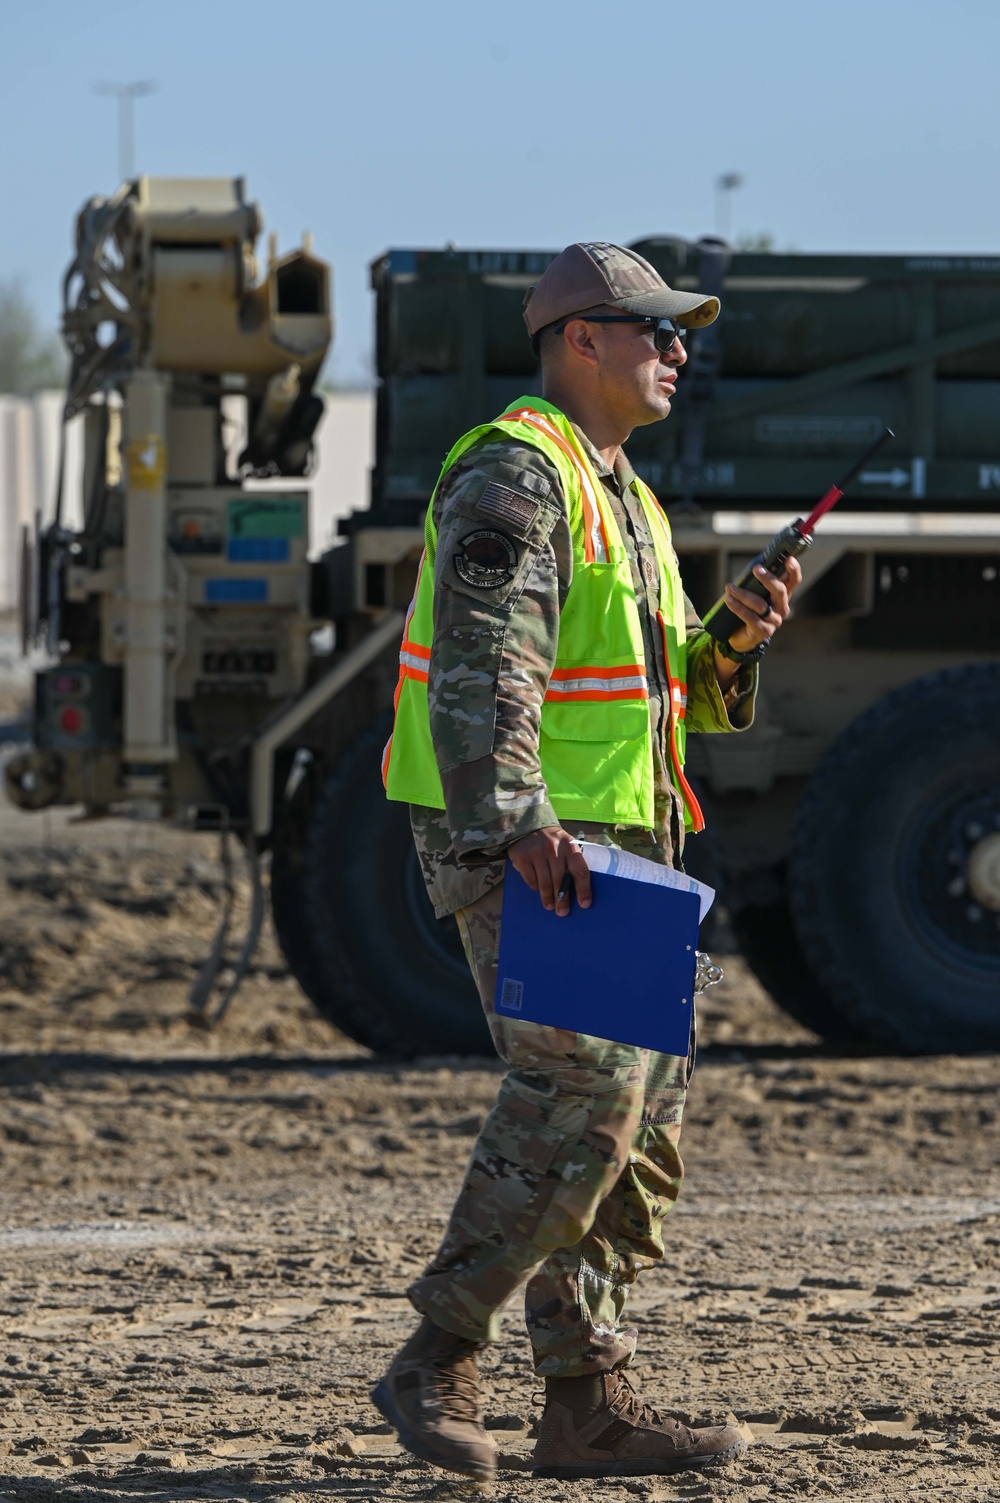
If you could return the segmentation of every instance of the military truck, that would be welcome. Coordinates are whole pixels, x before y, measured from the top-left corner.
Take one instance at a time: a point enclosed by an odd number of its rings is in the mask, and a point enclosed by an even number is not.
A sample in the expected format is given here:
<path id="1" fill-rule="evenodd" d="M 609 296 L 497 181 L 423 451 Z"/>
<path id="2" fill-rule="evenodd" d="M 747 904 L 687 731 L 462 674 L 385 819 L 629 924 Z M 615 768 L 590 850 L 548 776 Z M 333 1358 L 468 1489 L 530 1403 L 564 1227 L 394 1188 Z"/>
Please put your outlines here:
<path id="1" fill-rule="evenodd" d="M 246 961 L 261 914 L 260 855 L 269 861 L 273 922 L 290 967 L 318 1009 L 357 1040 L 391 1053 L 475 1053 L 491 1046 L 452 920 L 434 920 L 410 840 L 406 810 L 383 799 L 378 765 L 391 720 L 398 645 L 419 562 L 424 514 L 443 456 L 458 433 L 539 386 L 519 312 L 553 252 L 392 250 L 373 264 L 379 385 L 371 507 L 347 521 L 340 544 L 309 564 L 307 491 L 261 492 L 255 478 L 305 476 L 322 403 L 313 387 L 331 336 L 328 269 L 306 246 L 257 270 L 253 252 L 261 221 L 239 180 L 138 179 L 83 209 L 63 327 L 73 356 L 66 414 L 85 413 L 85 526 L 74 534 L 57 518 L 25 552 L 25 634 L 45 636 L 56 663 L 38 676 L 33 747 L 8 766 L 8 792 L 24 808 L 61 802 L 236 831 L 255 872 L 255 916 L 236 973 Z M 795 612 L 764 662 L 756 726 L 745 735 L 688 742 L 710 832 L 689 841 L 687 864 L 719 886 L 750 964 L 782 1005 L 829 1038 L 870 1039 L 899 1049 L 994 1048 L 1000 1040 L 1000 524 L 1000 259 L 736 254 L 719 242 L 660 238 L 637 245 L 673 285 L 722 294 L 723 319 L 696 337 L 670 422 L 635 433 L 629 455 L 668 510 L 688 592 L 703 609 L 785 520 L 805 510 L 885 422 L 897 436 L 817 533 Z M 226 440 L 236 402 L 245 438 L 235 459 Z"/>
<path id="2" fill-rule="evenodd" d="M 708 833 L 688 840 L 686 864 L 720 888 L 748 962 L 782 1006 L 828 1038 L 871 1040 L 900 1049 L 995 1048 L 1000 1039 L 1000 414 L 1000 258 L 735 253 L 722 243 L 661 237 L 636 244 L 671 285 L 721 295 L 722 318 L 695 336 L 670 420 L 634 432 L 628 455 L 667 509 L 688 594 L 704 610 L 785 522 L 806 512 L 887 423 L 896 436 L 818 528 L 794 612 L 763 663 L 756 724 L 742 736 L 689 738 L 689 758 L 708 818 Z M 374 262 L 378 373 L 376 458 L 370 510 L 351 519 L 335 613 L 349 634 L 407 606 L 423 541 L 419 529 L 443 457 L 456 435 L 540 386 L 521 318 L 522 300 L 554 252 L 395 249 Z M 430 919 L 402 811 L 382 799 L 375 762 L 389 722 L 386 715 L 324 775 L 321 744 L 314 745 L 316 786 L 300 790 L 304 888 L 337 892 L 338 930 L 323 939 L 327 957 L 336 949 L 340 1019 L 375 1043 L 410 1035 L 453 1047 L 478 1047 L 478 1015 L 452 925 Z M 335 873 L 345 847 L 353 853 L 350 871 Z"/>
<path id="3" fill-rule="evenodd" d="M 24 645 L 44 642 L 54 663 L 36 675 L 33 746 L 7 763 L 9 797 L 23 809 L 79 803 L 90 816 L 112 813 L 187 819 L 196 827 L 233 830 L 247 839 L 255 880 L 253 940 L 262 914 L 259 873 L 249 820 L 248 751 L 279 709 L 300 700 L 320 662 L 310 643 L 318 618 L 311 599 L 307 490 L 291 485 L 275 493 L 252 489 L 253 479 L 305 476 L 324 403 L 313 389 L 332 336 L 329 269 L 306 245 L 281 257 L 272 239 L 263 268 L 254 255 L 262 220 L 241 179 L 139 179 L 85 203 L 77 219 L 75 254 L 64 281 L 63 335 L 71 356 L 54 517 L 23 540 L 20 597 Z M 83 415 L 82 527 L 65 524 L 65 424 Z"/>

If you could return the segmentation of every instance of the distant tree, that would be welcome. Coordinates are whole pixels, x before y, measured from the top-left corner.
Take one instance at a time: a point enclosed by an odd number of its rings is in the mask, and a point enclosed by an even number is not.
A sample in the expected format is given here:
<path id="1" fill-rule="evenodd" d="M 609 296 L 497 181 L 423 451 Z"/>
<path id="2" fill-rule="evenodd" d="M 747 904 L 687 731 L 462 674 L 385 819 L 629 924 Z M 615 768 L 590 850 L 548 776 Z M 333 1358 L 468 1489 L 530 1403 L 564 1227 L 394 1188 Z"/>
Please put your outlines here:
<path id="1" fill-rule="evenodd" d="M 54 333 L 45 331 L 40 325 L 36 312 L 19 281 L 0 282 L 0 393 L 27 394 L 42 388 L 63 386 L 66 374 L 66 358 L 60 341 Z"/>
<path id="2" fill-rule="evenodd" d="M 759 232 L 752 234 L 745 234 L 738 237 L 736 243 L 736 250 L 743 252 L 772 253 L 775 248 L 774 236 L 768 232 Z"/>

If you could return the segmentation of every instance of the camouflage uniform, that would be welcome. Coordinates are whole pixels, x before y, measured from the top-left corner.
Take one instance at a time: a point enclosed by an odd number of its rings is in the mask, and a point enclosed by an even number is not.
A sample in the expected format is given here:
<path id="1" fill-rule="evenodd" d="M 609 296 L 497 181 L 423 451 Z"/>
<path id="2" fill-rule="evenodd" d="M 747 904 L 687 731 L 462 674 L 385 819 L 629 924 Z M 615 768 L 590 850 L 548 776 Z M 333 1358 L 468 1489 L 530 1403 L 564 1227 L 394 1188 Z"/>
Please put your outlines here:
<path id="1" fill-rule="evenodd" d="M 636 1331 L 622 1322 L 627 1291 L 639 1272 L 663 1256 L 662 1224 L 679 1193 L 683 1172 L 678 1146 L 690 1061 L 493 1014 L 505 848 L 525 834 L 560 823 L 548 799 L 538 755 L 541 707 L 556 653 L 560 612 L 572 578 L 572 542 L 558 474 L 537 448 L 491 436 L 470 450 L 445 478 L 434 503 L 438 536 L 429 696 L 431 726 L 447 810 L 411 807 L 411 820 L 427 886 L 438 917 L 455 914 L 498 1052 L 510 1067 L 479 1137 L 442 1245 L 429 1267 L 408 1291 L 416 1307 L 448 1331 L 482 1341 L 496 1339 L 500 1307 L 526 1282 L 526 1317 L 539 1375 L 575 1376 L 609 1369 L 632 1359 Z M 653 629 L 660 596 L 654 547 L 624 459 L 611 472 L 580 430 L 576 430 L 609 497 L 630 562 L 644 635 L 655 783 L 654 826 L 649 830 L 568 822 L 572 835 L 622 846 L 655 861 L 680 865 L 684 809 L 669 777 L 669 683 L 660 635 Z M 757 669 L 744 665 L 724 701 L 717 682 L 711 644 L 688 601 L 688 728 L 705 731 L 743 730 L 751 721 Z M 503 531 L 510 567 L 478 581 L 469 540 L 485 532 Z M 505 516 L 533 518 L 529 526 L 506 525 Z"/>

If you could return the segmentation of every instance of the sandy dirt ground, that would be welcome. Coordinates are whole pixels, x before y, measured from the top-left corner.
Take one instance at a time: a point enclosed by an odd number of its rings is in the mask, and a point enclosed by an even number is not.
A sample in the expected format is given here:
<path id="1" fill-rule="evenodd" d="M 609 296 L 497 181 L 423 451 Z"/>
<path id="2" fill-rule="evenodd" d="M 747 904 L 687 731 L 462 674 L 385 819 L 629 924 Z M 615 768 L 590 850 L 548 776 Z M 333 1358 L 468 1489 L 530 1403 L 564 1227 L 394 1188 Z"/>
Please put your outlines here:
<path id="1" fill-rule="evenodd" d="M 18 816 L 0 815 L 0 1497 L 33 1502 L 221 1498 L 267 1503 L 322 1499 L 448 1499 L 474 1490 L 403 1453 L 366 1398 L 370 1385 L 415 1321 L 403 1290 L 437 1243 L 473 1137 L 498 1087 L 496 1063 L 437 1059 L 404 1064 L 375 1060 L 316 1017 L 285 971 L 269 933 L 225 1024 L 209 1033 L 189 1021 L 186 998 L 216 921 L 222 880 L 213 841 L 132 824 L 68 825 L 64 816 Z M 720 1473 L 585 1483 L 532 1482 L 529 1472 L 537 1390 L 517 1309 L 484 1361 L 487 1413 L 503 1457 L 494 1495 L 506 1499 L 1000 1498 L 1000 1181 L 996 1058 L 900 1059 L 828 1052 L 779 1013 L 735 959 L 701 1011 L 703 1044 L 684 1132 L 688 1174 L 664 1267 L 644 1277 L 633 1300 L 642 1335 L 636 1375 L 645 1396 L 697 1421 L 737 1416 L 754 1440 L 743 1459 Z"/>

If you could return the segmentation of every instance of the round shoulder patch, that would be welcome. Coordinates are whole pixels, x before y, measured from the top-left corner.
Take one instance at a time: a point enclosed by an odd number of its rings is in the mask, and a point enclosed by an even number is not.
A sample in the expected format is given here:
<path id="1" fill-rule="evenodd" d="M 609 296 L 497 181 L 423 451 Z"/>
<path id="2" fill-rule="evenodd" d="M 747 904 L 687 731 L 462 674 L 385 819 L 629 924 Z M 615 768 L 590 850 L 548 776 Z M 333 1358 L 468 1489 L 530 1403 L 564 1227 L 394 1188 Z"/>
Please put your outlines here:
<path id="1" fill-rule="evenodd" d="M 454 567 L 460 578 L 473 587 L 484 589 L 495 589 L 511 582 L 515 574 L 518 561 L 518 551 L 512 539 L 505 533 L 490 529 L 479 529 L 468 534 L 460 540 L 453 558 Z"/>

